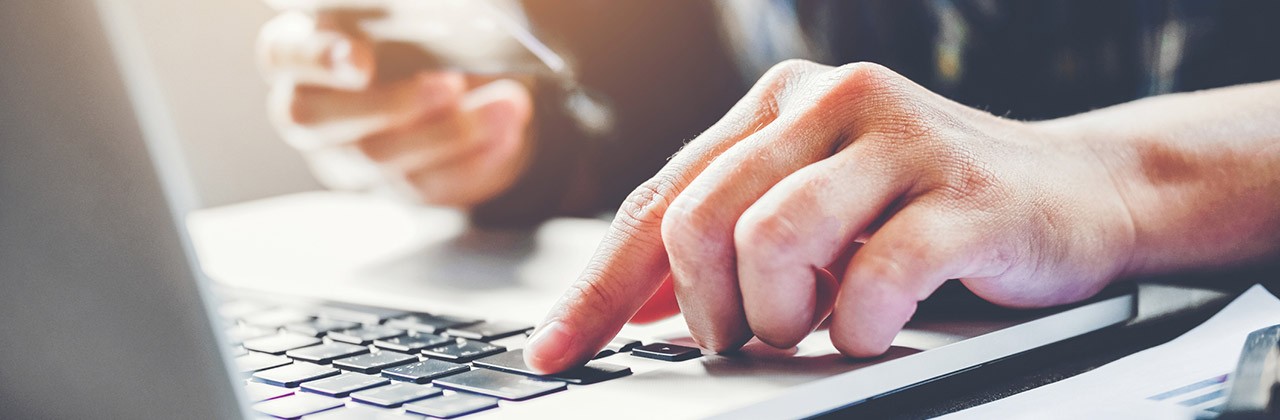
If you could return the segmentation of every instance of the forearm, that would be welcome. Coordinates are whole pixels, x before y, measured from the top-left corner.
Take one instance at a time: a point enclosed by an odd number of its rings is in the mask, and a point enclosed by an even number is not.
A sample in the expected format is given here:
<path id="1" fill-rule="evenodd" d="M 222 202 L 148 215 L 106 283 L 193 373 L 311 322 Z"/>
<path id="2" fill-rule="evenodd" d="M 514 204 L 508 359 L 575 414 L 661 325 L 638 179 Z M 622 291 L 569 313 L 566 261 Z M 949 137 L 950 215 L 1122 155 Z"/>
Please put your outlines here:
<path id="1" fill-rule="evenodd" d="M 1147 99 L 1039 124 L 1090 146 L 1111 174 L 1131 216 L 1135 245 L 1124 276 L 1140 276 L 1190 269 L 1208 269 L 1280 259 L 1280 81 L 1148 98 Z"/>

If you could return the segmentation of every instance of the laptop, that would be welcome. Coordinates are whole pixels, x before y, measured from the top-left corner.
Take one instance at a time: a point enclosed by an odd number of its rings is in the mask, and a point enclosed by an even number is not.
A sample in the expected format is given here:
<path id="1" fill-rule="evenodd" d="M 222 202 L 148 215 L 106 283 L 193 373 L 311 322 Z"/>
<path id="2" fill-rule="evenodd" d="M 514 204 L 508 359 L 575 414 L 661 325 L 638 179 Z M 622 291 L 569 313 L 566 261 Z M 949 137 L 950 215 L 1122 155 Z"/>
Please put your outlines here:
<path id="1" fill-rule="evenodd" d="M 350 194 L 312 193 L 195 212 L 164 113 L 128 28 L 105 0 L 93 5 L 80 2 L 6 2 L 0 8 L 0 153 L 0 417 L 7 418 L 477 418 L 793 418 L 820 415 L 1124 321 L 1134 315 L 1134 294 L 1120 289 L 1076 305 L 1039 311 L 1013 311 L 986 305 L 953 284 L 929 299 L 883 358 L 854 360 L 839 356 L 821 330 L 790 351 L 753 343 L 731 354 L 710 354 L 694 348 L 678 318 L 648 326 L 629 327 L 585 369 L 551 377 L 532 376 L 518 356 L 527 334 L 564 285 L 575 277 L 600 225 L 590 220 L 560 220 L 527 235 L 471 231 L 447 214 Z M 428 238 L 376 269 L 330 270 L 313 254 L 284 255 L 289 248 L 342 231 L 342 213 L 400 216 Z M 325 226 L 332 230 L 311 238 L 284 234 Z M 315 210 L 310 218 L 288 217 L 301 207 Z M 367 242 L 387 246 L 379 235 Z"/>

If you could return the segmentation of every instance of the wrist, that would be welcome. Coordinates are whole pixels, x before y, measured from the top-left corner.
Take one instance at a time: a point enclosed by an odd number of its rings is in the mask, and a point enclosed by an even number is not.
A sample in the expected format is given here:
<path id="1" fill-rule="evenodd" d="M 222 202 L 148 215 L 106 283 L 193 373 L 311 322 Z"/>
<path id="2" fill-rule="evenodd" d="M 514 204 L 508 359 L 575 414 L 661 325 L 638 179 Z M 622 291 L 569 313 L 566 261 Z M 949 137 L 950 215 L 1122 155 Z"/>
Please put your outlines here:
<path id="1" fill-rule="evenodd" d="M 1097 194 L 1081 198 L 1095 202 L 1108 201 L 1114 203 L 1110 225 L 1121 227 L 1117 244 L 1115 278 L 1139 277 L 1150 272 L 1151 240 L 1144 228 L 1151 223 L 1144 219 L 1153 216 L 1151 204 L 1160 201 L 1151 197 L 1156 191 L 1151 190 L 1148 185 L 1135 181 L 1132 145 L 1125 135 L 1084 118 L 1068 117 L 1038 123 L 1042 129 L 1055 134 L 1057 139 L 1078 150 L 1098 173 L 1101 184 L 1097 186 Z"/>
<path id="2" fill-rule="evenodd" d="M 1050 183 L 1048 196 L 1060 198 L 1052 205 L 1070 214 L 1060 220 L 1070 220 L 1076 226 L 1061 232 L 1068 242 L 1062 246 L 1070 250 L 1067 260 L 1078 265 L 1071 272 L 1083 281 L 1106 282 L 1141 275 L 1146 264 L 1146 250 L 1138 228 L 1145 213 L 1140 209 L 1146 202 L 1133 199 L 1135 195 L 1140 195 L 1126 179 L 1124 172 L 1126 155 L 1121 144 L 1111 137 L 1100 136 L 1095 126 L 1070 118 L 1025 123 L 1030 135 L 1042 143 L 1063 163 L 1061 167 L 1050 166 L 1044 169 L 1056 172 L 1044 174 L 1051 177 L 1066 177 L 1057 183 Z"/>
<path id="3" fill-rule="evenodd" d="M 1276 152 L 1275 141 L 1240 141 L 1215 133 L 1204 134 L 1203 122 L 1184 120 L 1162 125 L 1145 107 L 1164 105 L 1164 101 L 1150 99 L 1110 109 L 1039 123 L 1042 128 L 1056 132 L 1090 152 L 1110 178 L 1116 195 L 1126 208 L 1133 230 L 1133 243 L 1129 258 L 1120 275 L 1124 277 L 1150 276 L 1189 270 L 1213 269 L 1256 262 L 1260 259 L 1274 258 L 1280 250 L 1280 217 L 1274 209 L 1280 208 L 1280 153 Z"/>

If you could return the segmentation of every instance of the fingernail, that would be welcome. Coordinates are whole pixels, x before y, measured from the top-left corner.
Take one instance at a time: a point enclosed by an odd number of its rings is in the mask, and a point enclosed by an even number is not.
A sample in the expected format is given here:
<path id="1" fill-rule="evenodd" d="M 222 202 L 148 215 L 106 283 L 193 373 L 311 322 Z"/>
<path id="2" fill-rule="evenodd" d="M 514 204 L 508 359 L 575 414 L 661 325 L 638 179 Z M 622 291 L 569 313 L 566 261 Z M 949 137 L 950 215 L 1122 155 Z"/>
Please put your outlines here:
<path id="1" fill-rule="evenodd" d="M 571 353 L 574 342 L 574 337 L 560 321 L 552 321 L 537 330 L 526 346 L 532 350 L 532 355 L 536 355 L 536 359 L 540 361 L 539 365 L 544 366 L 550 364 L 558 366 Z"/>

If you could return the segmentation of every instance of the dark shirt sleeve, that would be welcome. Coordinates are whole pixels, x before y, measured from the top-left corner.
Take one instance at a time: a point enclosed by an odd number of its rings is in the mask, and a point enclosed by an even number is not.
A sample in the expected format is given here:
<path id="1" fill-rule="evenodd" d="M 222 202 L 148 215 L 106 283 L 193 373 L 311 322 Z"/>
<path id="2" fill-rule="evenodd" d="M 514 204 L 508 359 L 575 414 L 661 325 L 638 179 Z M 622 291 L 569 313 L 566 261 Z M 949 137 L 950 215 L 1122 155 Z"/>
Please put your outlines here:
<path id="1" fill-rule="evenodd" d="M 537 35 L 568 59 L 578 76 L 578 82 L 609 107 L 615 120 L 612 129 L 604 135 L 590 135 L 575 126 L 573 119 L 565 117 L 561 91 L 550 86 L 537 89 L 533 162 L 515 188 L 473 212 L 473 220 L 483 224 L 526 224 L 559 214 L 583 215 L 611 211 L 641 182 L 655 173 L 678 148 L 717 121 L 747 89 L 721 39 L 712 3 L 706 1 L 674 0 L 618 1 L 560 0 L 528 0 L 524 6 Z"/>

